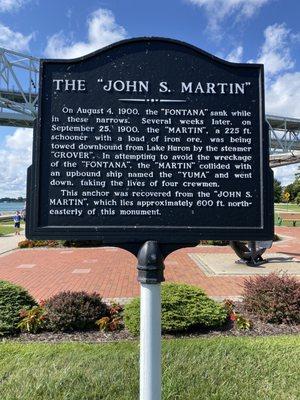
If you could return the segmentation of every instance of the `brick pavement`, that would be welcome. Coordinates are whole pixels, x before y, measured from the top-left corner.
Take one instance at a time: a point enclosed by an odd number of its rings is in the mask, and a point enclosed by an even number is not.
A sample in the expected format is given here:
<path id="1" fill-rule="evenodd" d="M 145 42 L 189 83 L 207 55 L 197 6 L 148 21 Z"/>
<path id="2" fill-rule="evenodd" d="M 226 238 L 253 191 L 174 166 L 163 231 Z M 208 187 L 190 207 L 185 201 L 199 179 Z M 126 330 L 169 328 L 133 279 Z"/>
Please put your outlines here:
<path id="1" fill-rule="evenodd" d="M 0 279 L 10 281 L 23 286 L 37 299 L 44 299 L 63 290 L 85 290 L 89 292 L 96 291 L 106 298 L 125 298 L 139 296 L 139 286 L 136 280 L 136 260 L 134 256 L 123 250 L 115 248 L 84 248 L 60 249 L 33 249 L 17 250 L 0 255 Z M 166 267 L 165 276 L 167 281 L 180 282 L 196 285 L 204 289 L 209 296 L 220 297 L 233 297 L 242 295 L 242 287 L 245 276 L 206 276 L 203 272 L 188 255 L 192 253 L 215 253 L 219 258 L 222 253 L 232 253 L 231 247 L 202 246 L 200 247 L 181 249 L 168 256 L 165 262 Z M 277 234 L 285 236 L 284 240 L 273 246 L 268 252 L 272 253 L 277 252 L 292 256 L 300 261 L 300 228 L 292 228 L 278 227 Z"/>

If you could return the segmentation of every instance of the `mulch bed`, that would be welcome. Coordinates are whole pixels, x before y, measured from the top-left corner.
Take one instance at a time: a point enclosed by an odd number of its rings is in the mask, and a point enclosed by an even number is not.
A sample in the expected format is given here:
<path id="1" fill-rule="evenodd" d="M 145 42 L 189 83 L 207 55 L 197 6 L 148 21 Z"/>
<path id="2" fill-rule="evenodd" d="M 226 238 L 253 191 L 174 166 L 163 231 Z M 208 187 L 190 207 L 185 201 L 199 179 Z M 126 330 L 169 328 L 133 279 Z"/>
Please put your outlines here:
<path id="1" fill-rule="evenodd" d="M 162 337 L 166 339 L 179 338 L 211 337 L 226 336 L 265 336 L 291 334 L 300 334 L 300 324 L 272 324 L 264 322 L 254 315 L 252 315 L 245 311 L 241 303 L 235 303 L 235 311 L 250 319 L 253 325 L 252 329 L 248 330 L 239 330 L 235 327 L 233 322 L 229 321 L 226 325 L 221 328 L 211 330 L 205 329 L 190 331 L 183 334 L 167 334 Z M 58 333 L 48 332 L 44 332 L 36 334 L 24 333 L 8 337 L 2 338 L 3 341 L 11 340 L 21 342 L 45 342 L 49 343 L 70 342 L 97 343 L 112 342 L 128 340 L 138 340 L 138 338 L 129 333 L 125 328 L 123 330 L 114 332 L 92 331 L 82 331 L 66 333 L 62 332 Z"/>
<path id="2" fill-rule="evenodd" d="M 137 339 L 126 330 L 122 330 L 117 332 L 84 331 L 72 332 L 68 333 L 62 332 L 57 333 L 51 332 L 44 332 L 36 334 L 26 333 L 22 333 L 18 335 L 4 338 L 5 341 L 10 340 L 21 342 L 45 342 L 50 343 L 71 342 L 94 343 L 113 342 L 117 341 L 132 340 Z"/>
<path id="3" fill-rule="evenodd" d="M 235 311 L 239 313 L 248 319 L 252 322 L 253 326 L 251 330 L 245 331 L 238 330 L 234 327 L 230 330 L 230 334 L 236 336 L 267 336 L 271 335 L 292 334 L 300 334 L 300 324 L 281 324 L 267 323 L 262 321 L 255 315 L 250 313 L 245 310 L 242 303 L 239 303 L 235 303 Z"/>

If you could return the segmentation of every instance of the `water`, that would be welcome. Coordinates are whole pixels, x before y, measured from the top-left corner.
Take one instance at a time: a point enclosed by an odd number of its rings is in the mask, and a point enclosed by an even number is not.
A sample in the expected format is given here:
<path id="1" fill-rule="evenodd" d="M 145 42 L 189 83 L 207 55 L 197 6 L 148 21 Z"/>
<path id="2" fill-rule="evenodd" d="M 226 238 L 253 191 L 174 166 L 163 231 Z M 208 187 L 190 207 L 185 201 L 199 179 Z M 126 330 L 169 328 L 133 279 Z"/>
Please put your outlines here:
<path id="1" fill-rule="evenodd" d="M 24 208 L 24 202 L 11 202 L 3 203 L 5 202 L 0 202 L 0 214 L 13 214 L 17 211 L 22 211 Z"/>

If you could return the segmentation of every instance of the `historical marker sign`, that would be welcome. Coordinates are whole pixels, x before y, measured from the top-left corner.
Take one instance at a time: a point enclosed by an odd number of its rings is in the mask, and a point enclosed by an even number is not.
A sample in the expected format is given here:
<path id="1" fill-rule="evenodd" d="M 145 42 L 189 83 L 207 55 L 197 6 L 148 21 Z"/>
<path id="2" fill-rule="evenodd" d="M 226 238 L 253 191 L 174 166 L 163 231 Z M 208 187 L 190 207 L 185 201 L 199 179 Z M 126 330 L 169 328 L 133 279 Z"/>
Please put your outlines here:
<path id="1" fill-rule="evenodd" d="M 263 66 L 251 64 L 234 64 L 223 61 L 187 44 L 163 38 L 139 38 L 118 43 L 76 60 L 42 60 L 40 74 L 39 116 L 35 130 L 33 164 L 29 171 L 27 236 L 31 238 L 98 239 L 106 243 L 142 242 L 155 239 L 161 243 L 192 243 L 202 239 L 238 239 L 254 240 L 271 239 L 273 234 L 272 174 L 268 164 L 268 129 L 265 122 L 264 107 Z"/>

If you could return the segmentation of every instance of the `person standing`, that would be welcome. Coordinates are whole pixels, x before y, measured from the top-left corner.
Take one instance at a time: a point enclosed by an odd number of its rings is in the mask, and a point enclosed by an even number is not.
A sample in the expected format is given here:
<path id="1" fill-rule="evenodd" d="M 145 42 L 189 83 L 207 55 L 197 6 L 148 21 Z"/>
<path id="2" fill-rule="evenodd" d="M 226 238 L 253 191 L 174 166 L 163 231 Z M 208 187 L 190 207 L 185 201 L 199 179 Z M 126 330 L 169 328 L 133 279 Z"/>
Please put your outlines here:
<path id="1" fill-rule="evenodd" d="M 13 218 L 15 231 L 15 235 L 20 235 L 20 230 L 21 216 L 19 211 L 16 211 L 16 213 Z"/>

